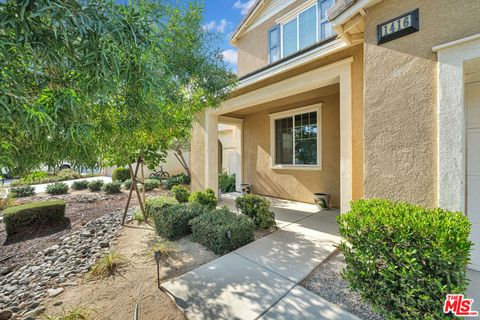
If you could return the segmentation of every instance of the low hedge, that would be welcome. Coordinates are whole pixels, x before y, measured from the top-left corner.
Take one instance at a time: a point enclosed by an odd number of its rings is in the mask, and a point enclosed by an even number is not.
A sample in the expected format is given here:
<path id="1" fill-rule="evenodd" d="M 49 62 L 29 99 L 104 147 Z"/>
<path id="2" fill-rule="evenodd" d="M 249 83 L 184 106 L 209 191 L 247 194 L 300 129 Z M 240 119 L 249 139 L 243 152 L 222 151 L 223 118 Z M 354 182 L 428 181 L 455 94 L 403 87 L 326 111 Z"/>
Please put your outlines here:
<path id="1" fill-rule="evenodd" d="M 113 181 L 104 184 L 101 189 L 108 194 L 116 194 L 121 192 L 121 187 L 122 185 L 120 181 Z"/>
<path id="2" fill-rule="evenodd" d="M 346 265 L 343 275 L 352 289 L 360 294 L 375 310 L 388 319 L 442 319 L 446 317 L 443 311 L 443 301 L 447 293 L 464 293 L 468 284 L 466 273 L 472 243 L 469 239 L 471 225 L 466 217 L 460 212 L 451 212 L 440 209 L 430 209 L 406 203 L 394 202 L 386 200 L 373 199 L 353 201 L 351 205 L 351 211 L 337 217 L 340 233 L 343 238 L 340 248 L 345 257 Z"/>
<path id="3" fill-rule="evenodd" d="M 94 180 L 90 181 L 88 185 L 88 189 L 93 192 L 101 190 L 104 184 L 104 181 L 99 179 L 98 180 Z"/>
<path id="4" fill-rule="evenodd" d="M 74 181 L 72 184 L 71 188 L 74 190 L 84 190 L 88 188 L 89 181 L 87 180 L 81 180 L 79 181 Z"/>
<path id="5" fill-rule="evenodd" d="M 147 198 L 147 199 L 145 203 L 145 210 L 146 214 L 148 217 L 152 217 L 158 214 L 161 214 L 164 208 L 168 206 L 174 205 L 178 203 L 175 198 L 171 197 L 163 196 L 155 196 L 157 197 L 153 197 Z"/>
<path id="6" fill-rule="evenodd" d="M 123 182 L 131 178 L 130 171 L 128 168 L 120 167 L 116 168 L 115 168 L 112 174 L 112 180 L 114 181 L 118 181 Z"/>
<path id="7" fill-rule="evenodd" d="M 228 208 L 224 207 L 223 208 L 210 211 L 203 214 L 190 221 L 193 235 L 193 240 L 207 247 L 216 254 L 224 254 L 243 246 L 253 241 L 254 237 L 255 224 L 248 217 L 231 212 Z M 230 233 L 230 239 L 227 237 Z"/>
<path id="8" fill-rule="evenodd" d="M 201 215 L 208 209 L 200 205 L 196 204 L 191 205 L 187 204 L 176 204 L 164 207 L 161 213 L 158 213 L 153 216 L 156 231 L 160 235 L 170 240 L 175 240 L 192 233 L 191 227 L 189 223 L 192 219 Z"/>
<path id="9" fill-rule="evenodd" d="M 35 195 L 35 188 L 29 185 L 23 185 L 25 186 L 11 187 L 9 191 L 9 195 L 14 198 L 26 197 Z"/>
<path id="10" fill-rule="evenodd" d="M 179 185 L 172 187 L 171 191 L 175 198 L 179 203 L 184 203 L 188 202 L 188 198 L 189 198 L 190 194 L 189 190 L 186 187 Z"/>
<path id="11" fill-rule="evenodd" d="M 46 193 L 47 193 L 51 195 L 59 195 L 68 193 L 68 190 L 69 188 L 67 184 L 62 182 L 57 182 L 47 185 L 46 189 Z"/>
<path id="12" fill-rule="evenodd" d="M 222 193 L 227 193 L 234 192 L 236 188 L 236 175 L 234 174 L 229 175 L 227 172 L 223 171 L 222 170 L 219 174 L 218 179 L 218 186 Z"/>
<path id="13" fill-rule="evenodd" d="M 203 192 L 204 191 L 197 191 L 193 193 L 189 196 L 189 202 L 194 203 L 198 203 L 210 209 L 214 209 L 216 207 L 217 203 L 217 198 L 214 191 L 212 189 L 208 188 Z"/>
<path id="14" fill-rule="evenodd" d="M 255 224 L 257 228 L 264 229 L 268 229 L 276 224 L 273 213 L 270 210 L 270 206 L 271 202 L 264 197 L 258 195 L 250 194 L 246 194 L 236 198 L 235 203 L 236 208 L 244 214 L 252 219 Z"/>
<path id="15" fill-rule="evenodd" d="M 168 190 L 169 190 L 175 186 L 175 185 L 188 184 L 190 183 L 190 179 L 188 175 L 184 173 L 180 173 L 182 174 L 175 175 L 169 178 L 165 181 L 165 185 Z"/>
<path id="16" fill-rule="evenodd" d="M 151 191 L 155 189 L 160 187 L 161 183 L 159 180 L 155 179 L 146 179 L 144 182 L 145 191 Z M 143 191 L 143 186 L 142 189 Z"/>
<path id="17" fill-rule="evenodd" d="M 3 219 L 6 229 L 7 235 L 12 235 L 27 227 L 34 227 L 34 226 L 60 222 L 64 221 L 66 204 L 64 200 L 53 200 L 55 201 L 36 202 L 7 208 L 4 212 Z"/>

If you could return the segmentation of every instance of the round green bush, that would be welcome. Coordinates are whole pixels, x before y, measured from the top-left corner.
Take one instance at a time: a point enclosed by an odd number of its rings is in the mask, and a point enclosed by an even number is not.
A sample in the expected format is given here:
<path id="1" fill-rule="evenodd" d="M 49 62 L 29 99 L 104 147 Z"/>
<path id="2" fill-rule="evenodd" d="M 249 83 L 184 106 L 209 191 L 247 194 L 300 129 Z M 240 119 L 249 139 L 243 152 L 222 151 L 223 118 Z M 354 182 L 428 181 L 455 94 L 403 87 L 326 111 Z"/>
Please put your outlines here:
<path id="1" fill-rule="evenodd" d="M 236 188 L 236 178 L 235 174 L 229 175 L 224 171 L 219 172 L 218 183 L 220 189 L 222 193 L 227 193 L 234 192 Z"/>
<path id="2" fill-rule="evenodd" d="M 175 175 L 169 178 L 165 181 L 165 185 L 168 190 L 169 190 L 175 186 L 175 185 L 188 184 L 190 183 L 190 179 L 188 175 L 184 173 L 180 173 L 182 174 Z"/>
<path id="3" fill-rule="evenodd" d="M 29 185 L 22 185 L 24 186 L 12 187 L 10 188 L 9 192 L 9 196 L 13 197 L 14 198 L 26 197 L 35 195 L 35 188 Z"/>
<path id="4" fill-rule="evenodd" d="M 176 240 L 191 233 L 190 221 L 194 218 L 199 216 L 209 209 L 197 204 L 191 205 L 183 203 L 184 204 L 179 204 L 167 205 L 163 207 L 161 214 L 157 214 L 153 215 L 155 227 L 158 234 L 170 240 Z"/>
<path id="5" fill-rule="evenodd" d="M 144 183 L 145 189 L 145 191 L 150 191 L 160 187 L 161 184 L 159 180 L 155 179 L 146 179 Z"/>
<path id="6" fill-rule="evenodd" d="M 353 201 L 351 205 L 351 211 L 337 217 L 342 240 L 340 248 L 345 257 L 346 267 L 343 274 L 349 285 L 356 292 L 380 314 L 389 319 L 442 319 L 446 317 L 443 311 L 443 302 L 447 293 L 464 293 L 468 285 L 466 270 L 472 245 L 469 236 L 471 227 L 467 217 L 459 212 L 451 212 L 440 209 L 430 209 L 406 203 L 393 202 L 386 200 L 373 199 Z"/>
<path id="7" fill-rule="evenodd" d="M 68 193 L 68 190 L 69 188 L 67 184 L 62 182 L 57 182 L 47 185 L 46 190 L 47 193 L 53 195 L 57 195 L 64 194 Z"/>
<path id="8" fill-rule="evenodd" d="M 188 202 L 188 198 L 189 198 L 190 194 L 189 190 L 186 187 L 178 185 L 172 188 L 171 191 L 174 196 L 179 203 L 183 203 Z"/>
<path id="9" fill-rule="evenodd" d="M 194 203 L 198 203 L 208 208 L 213 209 L 216 207 L 217 203 L 217 198 L 214 191 L 212 189 L 208 188 L 204 191 L 206 192 L 199 191 L 192 193 L 189 198 L 189 202 Z"/>
<path id="10" fill-rule="evenodd" d="M 120 181 L 113 181 L 104 184 L 101 189 L 108 194 L 113 194 L 120 193 L 121 191 L 121 185 L 122 185 Z"/>
<path id="11" fill-rule="evenodd" d="M 88 189 L 93 192 L 98 191 L 100 191 L 104 183 L 103 180 L 97 179 L 99 180 L 94 180 L 90 181 L 88 185 Z"/>
<path id="12" fill-rule="evenodd" d="M 244 214 L 248 216 L 252 219 L 255 224 L 257 228 L 264 229 L 268 229 L 276 224 L 273 213 L 270 210 L 270 201 L 263 197 L 258 195 L 250 194 L 246 194 L 242 196 L 235 199 L 235 207 L 239 210 Z"/>
<path id="13" fill-rule="evenodd" d="M 129 190 L 131 187 L 132 180 L 130 179 L 126 179 L 128 180 L 125 180 L 123 184 L 123 188 L 126 190 Z"/>
<path id="14" fill-rule="evenodd" d="M 84 190 L 88 188 L 89 181 L 87 180 L 81 180 L 79 181 L 74 181 L 72 184 L 71 188 L 74 190 Z"/>
<path id="15" fill-rule="evenodd" d="M 123 182 L 131 178 L 130 171 L 128 168 L 119 167 L 115 169 L 114 170 L 112 174 L 112 180 L 115 181 L 119 181 Z"/>

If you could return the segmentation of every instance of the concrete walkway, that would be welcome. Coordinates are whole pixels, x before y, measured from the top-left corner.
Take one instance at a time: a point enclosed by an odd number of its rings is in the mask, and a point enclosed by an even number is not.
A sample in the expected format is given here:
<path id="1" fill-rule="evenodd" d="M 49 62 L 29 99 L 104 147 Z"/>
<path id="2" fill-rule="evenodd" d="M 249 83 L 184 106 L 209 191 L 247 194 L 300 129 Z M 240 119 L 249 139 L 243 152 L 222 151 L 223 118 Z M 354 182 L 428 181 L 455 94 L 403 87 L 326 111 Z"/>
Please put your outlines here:
<path id="1" fill-rule="evenodd" d="M 335 250 L 335 246 L 340 240 L 335 220 L 339 210 L 318 212 L 317 208 L 312 205 L 272 199 L 272 206 L 275 213 L 279 230 L 183 275 L 163 284 L 163 289 L 169 293 L 188 319 L 341 319 L 357 319 L 356 317 L 298 285 L 308 274 Z M 220 205 L 233 206 L 234 195 L 224 195 Z"/>
<path id="2" fill-rule="evenodd" d="M 80 179 L 61 181 L 61 182 L 65 183 L 70 187 L 73 183 L 75 181 L 87 180 L 88 181 L 97 180 L 101 180 L 105 182 L 105 183 L 110 182 L 112 181 L 111 177 L 103 176 L 98 176 L 96 177 L 80 178 Z M 44 184 L 40 184 L 32 185 L 35 189 L 36 194 L 37 193 L 42 193 L 46 191 L 46 187 L 53 183 L 46 183 Z M 9 189 L 11 188 L 7 188 L 7 190 Z"/>

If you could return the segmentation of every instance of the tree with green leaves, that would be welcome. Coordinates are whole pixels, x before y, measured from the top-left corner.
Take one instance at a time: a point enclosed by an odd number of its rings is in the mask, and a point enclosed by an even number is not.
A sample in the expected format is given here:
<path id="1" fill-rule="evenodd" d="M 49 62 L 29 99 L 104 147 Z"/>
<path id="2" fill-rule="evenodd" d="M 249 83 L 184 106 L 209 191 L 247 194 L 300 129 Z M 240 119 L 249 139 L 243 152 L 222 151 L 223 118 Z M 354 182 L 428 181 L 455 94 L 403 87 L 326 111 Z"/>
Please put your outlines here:
<path id="1" fill-rule="evenodd" d="M 152 168 L 162 161 L 173 141 L 187 138 L 197 113 L 207 108 L 215 108 L 227 97 L 228 91 L 235 83 L 236 77 L 227 69 L 213 35 L 202 29 L 202 6 L 194 1 L 183 7 L 172 6 L 166 2 L 136 1 L 123 6 L 107 0 L 9 0 L 0 5 L 0 62 L 2 66 L 0 84 L 0 148 L 7 153 L 0 158 L 0 166 L 8 166 L 21 173 L 43 164 L 55 165 L 64 160 L 74 163 L 78 166 L 92 166 L 101 164 L 122 166 L 143 162 Z"/>

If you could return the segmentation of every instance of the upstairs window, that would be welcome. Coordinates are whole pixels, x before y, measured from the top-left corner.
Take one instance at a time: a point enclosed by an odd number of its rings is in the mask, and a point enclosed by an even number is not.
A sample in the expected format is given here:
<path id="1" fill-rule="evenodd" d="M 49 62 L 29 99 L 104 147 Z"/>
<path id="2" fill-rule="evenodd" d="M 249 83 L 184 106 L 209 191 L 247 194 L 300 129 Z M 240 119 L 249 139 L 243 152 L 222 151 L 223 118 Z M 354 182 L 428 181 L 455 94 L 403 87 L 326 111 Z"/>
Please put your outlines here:
<path id="1" fill-rule="evenodd" d="M 334 0 L 319 0 L 298 13 L 294 13 L 292 18 L 275 26 L 269 30 L 269 62 L 272 63 L 310 46 L 319 41 L 332 37 L 334 34 L 331 24 L 328 20 L 327 11 L 334 5 Z"/>

